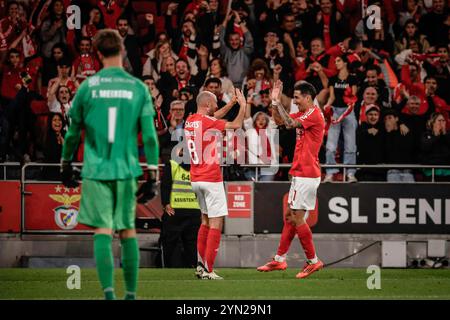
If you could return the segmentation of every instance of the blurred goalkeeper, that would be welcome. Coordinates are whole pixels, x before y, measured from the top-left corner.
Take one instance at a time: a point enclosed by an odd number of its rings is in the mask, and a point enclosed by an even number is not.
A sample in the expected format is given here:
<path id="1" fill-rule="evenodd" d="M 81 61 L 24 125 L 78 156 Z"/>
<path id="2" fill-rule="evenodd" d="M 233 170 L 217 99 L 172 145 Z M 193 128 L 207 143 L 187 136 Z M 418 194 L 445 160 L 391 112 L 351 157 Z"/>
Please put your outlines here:
<path id="1" fill-rule="evenodd" d="M 112 248 L 113 230 L 118 230 L 121 241 L 121 253 L 126 291 L 125 299 L 131 300 L 136 298 L 139 261 L 139 251 L 135 228 L 135 216 L 136 198 L 139 203 L 144 203 L 152 199 L 156 193 L 158 154 L 157 134 L 154 125 L 154 111 L 148 89 L 141 81 L 124 71 L 122 63 L 123 42 L 117 31 L 109 29 L 98 31 L 93 41 L 104 69 L 82 83 L 78 90 L 69 113 L 71 124 L 65 138 L 62 155 L 61 171 L 63 184 L 67 187 L 74 187 L 78 185 L 77 176 L 70 163 L 80 139 L 81 130 L 85 131 L 84 165 L 81 173 L 83 180 L 82 195 L 78 222 L 95 228 L 94 243 L 94 253 L 98 275 L 106 300 L 115 299 L 114 284 L 114 260 Z M 148 180 L 138 189 L 137 178 L 143 174 L 138 158 L 137 136 L 140 127 L 142 132 L 148 167 L 146 168 Z"/>

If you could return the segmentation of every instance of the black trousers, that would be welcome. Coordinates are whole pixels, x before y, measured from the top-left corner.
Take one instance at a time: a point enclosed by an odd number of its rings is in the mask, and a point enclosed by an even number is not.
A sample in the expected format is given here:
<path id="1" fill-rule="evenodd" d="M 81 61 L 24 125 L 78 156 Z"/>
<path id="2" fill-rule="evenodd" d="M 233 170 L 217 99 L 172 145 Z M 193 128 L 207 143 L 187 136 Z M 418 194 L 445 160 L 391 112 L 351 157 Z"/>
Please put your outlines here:
<path id="1" fill-rule="evenodd" d="M 163 247 L 164 261 L 166 267 L 171 268 L 186 268 L 195 267 L 197 264 L 197 235 L 201 222 L 201 218 L 200 214 L 190 214 L 188 215 L 174 213 L 176 215 L 170 216 L 165 212 L 162 217 L 161 242 Z"/>

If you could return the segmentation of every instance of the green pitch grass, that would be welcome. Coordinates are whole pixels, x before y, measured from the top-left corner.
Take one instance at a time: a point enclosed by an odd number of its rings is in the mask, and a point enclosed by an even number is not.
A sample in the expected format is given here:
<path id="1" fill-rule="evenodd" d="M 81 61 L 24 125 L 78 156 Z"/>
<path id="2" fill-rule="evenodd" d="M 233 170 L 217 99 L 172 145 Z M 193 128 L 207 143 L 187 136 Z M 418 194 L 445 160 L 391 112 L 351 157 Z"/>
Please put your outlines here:
<path id="1" fill-rule="evenodd" d="M 294 279 L 298 270 L 291 270 L 266 273 L 260 273 L 253 269 L 218 269 L 217 273 L 226 279 L 221 281 L 199 280 L 194 277 L 194 271 L 186 269 L 141 269 L 138 293 L 139 299 L 325 299 L 450 299 L 450 270 L 403 270 L 381 269 L 381 290 L 369 290 L 366 285 L 368 276 L 365 269 L 324 269 L 303 280 Z M 66 286 L 68 275 L 64 269 L 0 269 L 0 299 L 103 299 L 95 269 L 81 269 L 81 290 L 69 290 Z M 118 297 L 123 297 L 124 286 L 120 269 L 116 274 L 116 291 Z"/>

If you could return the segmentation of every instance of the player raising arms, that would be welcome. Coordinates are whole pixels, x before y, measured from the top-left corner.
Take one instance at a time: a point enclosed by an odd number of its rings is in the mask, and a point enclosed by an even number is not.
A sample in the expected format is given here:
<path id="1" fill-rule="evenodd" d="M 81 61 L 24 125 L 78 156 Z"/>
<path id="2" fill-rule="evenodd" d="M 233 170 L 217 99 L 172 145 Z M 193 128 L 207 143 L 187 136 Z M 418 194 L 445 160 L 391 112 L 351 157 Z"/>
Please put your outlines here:
<path id="1" fill-rule="evenodd" d="M 228 214 L 228 210 L 219 159 L 220 153 L 217 146 L 222 143 L 223 131 L 227 129 L 241 129 L 245 113 L 246 100 L 240 89 L 235 89 L 237 100 L 240 106 L 239 113 L 232 123 L 214 118 L 214 113 L 217 109 L 217 97 L 212 93 L 204 90 L 196 97 L 197 113 L 188 117 L 185 124 L 185 133 L 190 156 L 191 166 L 190 172 L 193 190 L 196 194 L 202 214 L 202 222 L 198 234 L 197 242 L 198 256 L 198 263 L 196 274 L 201 279 L 219 280 L 224 278 L 217 275 L 213 270 L 214 262 L 219 248 L 224 218 Z"/>
<path id="2" fill-rule="evenodd" d="M 307 261 L 302 271 L 297 274 L 296 278 L 304 278 L 324 267 L 323 263 L 317 258 L 310 228 L 305 220 L 307 212 L 315 208 L 317 190 L 320 184 L 321 174 L 318 156 L 323 139 L 325 124 L 323 116 L 319 107 L 314 105 L 316 92 L 313 86 L 306 82 L 294 86 L 294 103 L 299 107 L 299 113 L 289 115 L 280 101 L 282 90 L 282 81 L 276 81 L 272 93 L 272 106 L 273 114 L 277 123 L 284 123 L 287 128 L 296 128 L 296 144 L 293 162 L 289 173 L 292 177 L 288 200 L 289 209 L 286 214 L 278 250 L 273 260 L 256 269 L 264 272 L 278 270 L 283 270 L 287 269 L 286 256 L 293 238 L 297 234 L 306 256 Z"/>
<path id="3" fill-rule="evenodd" d="M 106 299 L 110 300 L 115 299 L 114 286 L 114 260 L 112 248 L 113 230 L 118 230 L 121 241 L 122 262 L 126 291 L 125 299 L 135 299 L 136 295 L 139 263 L 139 250 L 135 228 L 136 195 L 139 202 L 144 203 L 154 197 L 158 171 L 158 141 L 153 119 L 154 111 L 148 90 L 144 83 L 127 73 L 122 66 L 122 58 L 123 46 L 122 39 L 116 30 L 106 29 L 98 32 L 93 41 L 103 65 L 103 69 L 82 83 L 76 94 L 70 112 L 71 124 L 65 138 L 62 155 L 62 178 L 64 186 L 73 187 L 77 185 L 71 161 L 79 141 L 81 130 L 85 130 L 84 162 L 82 172 L 83 181 L 81 203 L 78 221 L 95 229 L 94 242 L 94 253 L 98 276 Z M 148 181 L 137 191 L 137 178 L 143 174 L 138 157 L 137 137 L 139 127 L 141 128 L 148 165 Z"/>

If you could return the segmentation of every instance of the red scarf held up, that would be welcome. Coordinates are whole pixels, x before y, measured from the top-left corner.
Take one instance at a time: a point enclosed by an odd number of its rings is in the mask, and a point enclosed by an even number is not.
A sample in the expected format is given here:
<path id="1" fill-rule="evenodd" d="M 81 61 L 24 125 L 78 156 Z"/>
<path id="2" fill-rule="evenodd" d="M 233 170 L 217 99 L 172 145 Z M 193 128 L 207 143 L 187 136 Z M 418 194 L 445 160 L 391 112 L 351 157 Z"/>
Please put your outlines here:
<path id="1" fill-rule="evenodd" d="M 353 111 L 357 98 L 352 92 L 351 86 L 350 86 L 345 89 L 343 100 L 344 102 L 348 107 L 337 119 L 332 119 L 333 113 L 333 112 L 332 108 L 327 108 L 329 109 L 324 110 L 324 115 L 326 122 L 325 133 L 327 134 L 328 131 L 331 124 L 337 124 L 343 121 L 344 118 L 346 117 Z"/>

